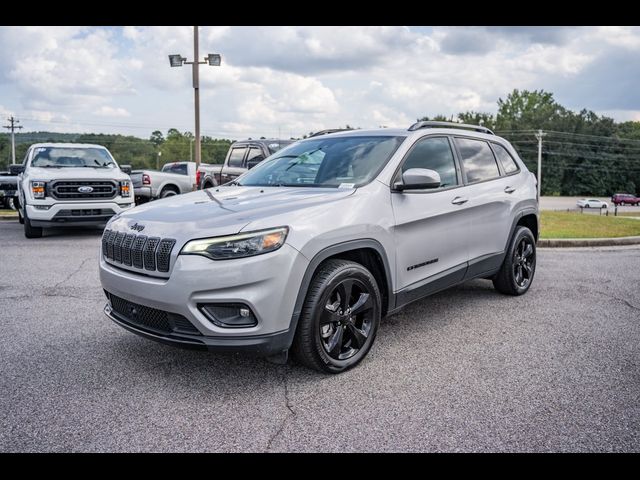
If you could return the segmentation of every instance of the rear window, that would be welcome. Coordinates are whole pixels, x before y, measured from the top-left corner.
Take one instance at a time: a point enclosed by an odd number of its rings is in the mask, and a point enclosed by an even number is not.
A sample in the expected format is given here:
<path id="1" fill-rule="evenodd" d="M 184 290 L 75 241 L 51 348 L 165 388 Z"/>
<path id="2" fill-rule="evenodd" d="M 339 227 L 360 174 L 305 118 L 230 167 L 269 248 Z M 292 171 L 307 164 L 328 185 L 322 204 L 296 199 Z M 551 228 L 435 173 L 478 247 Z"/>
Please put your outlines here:
<path id="1" fill-rule="evenodd" d="M 163 166 L 162 171 L 168 173 L 178 174 L 183 175 L 188 175 L 187 164 L 167 164 Z"/>
<path id="2" fill-rule="evenodd" d="M 466 175 L 468 183 L 472 183 L 494 179 L 500 176 L 498 167 L 492 151 L 487 142 L 478 140 L 463 138 L 455 138 L 456 144 L 460 152 L 462 158 L 462 162 Z"/>
<path id="3" fill-rule="evenodd" d="M 506 149 L 501 145 L 493 143 L 492 145 L 494 149 L 496 156 L 501 163 L 506 174 L 514 173 L 514 172 L 518 171 L 518 167 L 515 161 Z"/>

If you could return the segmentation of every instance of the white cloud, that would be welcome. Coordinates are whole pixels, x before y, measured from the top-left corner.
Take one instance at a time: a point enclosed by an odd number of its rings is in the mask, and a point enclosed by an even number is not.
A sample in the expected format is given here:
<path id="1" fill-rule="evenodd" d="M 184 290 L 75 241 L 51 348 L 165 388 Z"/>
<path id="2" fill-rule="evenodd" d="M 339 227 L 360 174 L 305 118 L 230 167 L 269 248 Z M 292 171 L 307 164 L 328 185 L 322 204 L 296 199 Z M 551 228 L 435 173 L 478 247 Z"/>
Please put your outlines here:
<path id="1" fill-rule="evenodd" d="M 200 54 L 222 53 L 222 67 L 201 66 L 202 127 L 204 134 L 238 136 L 301 135 L 310 131 L 349 124 L 361 127 L 407 126 L 423 115 L 450 115 L 466 109 L 496 112 L 496 100 L 515 88 L 546 89 L 556 92 L 557 99 L 572 108 L 600 108 L 602 112 L 614 112 L 617 119 L 633 118 L 640 109 L 640 95 L 608 88 L 614 80 L 598 71 L 605 67 L 631 78 L 614 83 L 624 90 L 635 82 L 636 69 L 632 67 L 640 49 L 640 31 L 637 27 L 563 28 L 515 27 L 435 27 L 431 29 L 410 29 L 406 27 L 200 27 Z M 169 68 L 167 54 L 179 53 L 192 60 L 192 27 L 161 27 L 110 28 L 84 27 L 8 27 L 0 29 L 0 50 L 5 66 L 0 72 L 0 112 L 11 111 L 31 122 L 72 129 L 72 125 L 146 136 L 155 128 L 192 130 L 193 98 L 190 67 Z M 617 70 L 611 62 L 625 62 Z"/>
<path id="2" fill-rule="evenodd" d="M 113 117 L 130 117 L 131 115 L 126 109 L 121 107 L 102 106 L 94 112 L 96 116 Z"/>

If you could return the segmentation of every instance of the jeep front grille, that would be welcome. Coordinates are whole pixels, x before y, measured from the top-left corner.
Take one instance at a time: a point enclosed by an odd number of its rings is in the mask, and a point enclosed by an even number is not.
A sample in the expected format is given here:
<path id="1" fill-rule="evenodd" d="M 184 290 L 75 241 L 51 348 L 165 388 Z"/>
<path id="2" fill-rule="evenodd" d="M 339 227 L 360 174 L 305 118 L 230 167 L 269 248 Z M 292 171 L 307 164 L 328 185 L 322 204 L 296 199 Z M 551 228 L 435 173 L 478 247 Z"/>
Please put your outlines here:
<path id="1" fill-rule="evenodd" d="M 170 267 L 170 257 L 177 240 L 171 239 L 163 239 L 156 237 L 148 237 L 143 235 L 129 234 L 122 232 L 117 232 L 106 229 L 102 238 L 102 255 L 107 259 L 114 263 L 118 263 L 149 271 L 168 272 Z"/>
<path id="2" fill-rule="evenodd" d="M 106 180 L 79 180 L 75 181 L 53 181 L 50 187 L 50 193 L 53 198 L 59 200 L 98 200 L 113 199 L 117 193 L 117 186 L 114 181 Z M 84 187 L 90 187 L 90 192 L 81 191 Z"/>

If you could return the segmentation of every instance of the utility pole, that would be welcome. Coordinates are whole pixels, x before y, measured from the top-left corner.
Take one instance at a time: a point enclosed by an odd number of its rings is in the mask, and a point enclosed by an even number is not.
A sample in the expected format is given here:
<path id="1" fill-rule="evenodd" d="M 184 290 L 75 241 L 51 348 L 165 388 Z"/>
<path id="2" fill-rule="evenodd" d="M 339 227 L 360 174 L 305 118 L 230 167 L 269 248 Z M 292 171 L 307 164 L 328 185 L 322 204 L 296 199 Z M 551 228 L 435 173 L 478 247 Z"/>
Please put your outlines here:
<path id="1" fill-rule="evenodd" d="M 3 127 L 11 130 L 11 151 L 12 159 L 11 163 L 14 164 L 16 163 L 15 152 L 15 130 L 24 128 L 22 126 L 18 126 L 19 121 L 12 116 L 7 119 L 10 124 Z"/>
<path id="2" fill-rule="evenodd" d="M 162 153 L 160 150 L 157 152 L 156 163 L 156 170 L 160 170 L 160 158 Z"/>
<path id="3" fill-rule="evenodd" d="M 538 151 L 537 174 L 537 187 L 538 201 L 540 201 L 541 195 L 541 174 L 542 152 L 542 139 L 546 134 L 540 129 L 536 135 L 535 135 L 538 140 Z"/>

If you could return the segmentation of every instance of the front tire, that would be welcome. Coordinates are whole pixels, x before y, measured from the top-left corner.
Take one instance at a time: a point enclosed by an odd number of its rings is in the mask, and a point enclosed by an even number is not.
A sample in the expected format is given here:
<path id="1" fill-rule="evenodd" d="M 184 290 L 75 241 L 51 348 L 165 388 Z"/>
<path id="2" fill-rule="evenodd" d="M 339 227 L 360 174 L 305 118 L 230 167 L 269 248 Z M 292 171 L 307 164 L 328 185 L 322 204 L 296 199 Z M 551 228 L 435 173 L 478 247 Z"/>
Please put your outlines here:
<path id="1" fill-rule="evenodd" d="M 334 259 L 325 262 L 315 274 L 309 287 L 292 346 L 292 353 L 301 364 L 318 371 L 336 374 L 356 366 L 368 353 L 375 339 L 381 316 L 381 296 L 376 280 L 369 270 L 356 262 Z"/>
<path id="2" fill-rule="evenodd" d="M 496 275 L 493 281 L 494 286 L 499 292 L 510 295 L 521 295 L 527 292 L 533 281 L 536 265 L 536 248 L 535 239 L 531 231 L 527 227 L 519 226 L 516 230 L 510 243 L 507 253 L 500 270 Z"/>
<path id="3" fill-rule="evenodd" d="M 25 207 L 25 215 L 23 221 L 25 237 L 30 239 L 35 238 L 41 238 L 43 234 L 43 227 L 35 227 L 31 225 L 31 222 L 27 215 L 26 210 L 26 205 Z"/>

